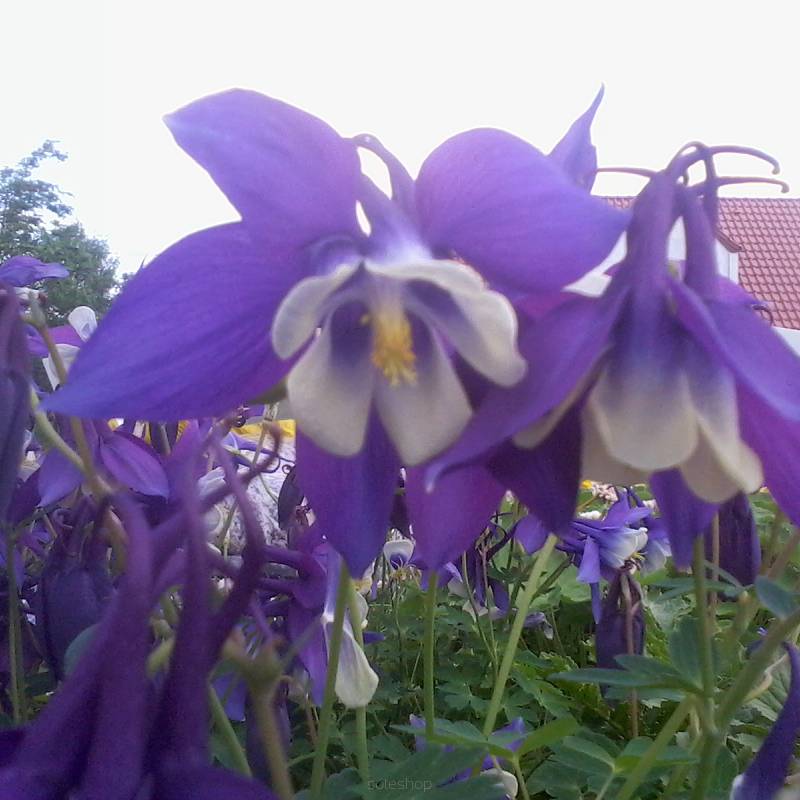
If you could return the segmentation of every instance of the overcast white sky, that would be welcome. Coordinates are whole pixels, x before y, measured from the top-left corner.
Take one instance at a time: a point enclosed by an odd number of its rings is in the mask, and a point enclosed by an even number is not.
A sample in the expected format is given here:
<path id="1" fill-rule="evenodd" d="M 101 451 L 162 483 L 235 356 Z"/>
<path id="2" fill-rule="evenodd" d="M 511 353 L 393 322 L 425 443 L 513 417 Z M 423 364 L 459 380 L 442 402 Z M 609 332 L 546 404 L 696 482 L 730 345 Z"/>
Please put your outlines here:
<path id="1" fill-rule="evenodd" d="M 779 158 L 795 195 L 800 193 L 800 129 L 797 9 L 792 2 L 534 2 L 402 1 L 254 2 L 48 2 L 2 3 L 2 52 L 0 164 L 13 163 L 47 138 L 57 139 L 71 158 L 42 174 L 72 192 L 77 215 L 91 233 L 106 238 L 128 272 L 189 231 L 235 217 L 235 213 L 202 170 L 176 147 L 161 120 L 162 115 L 200 96 L 234 86 L 254 88 L 305 108 L 328 121 L 344 134 L 374 132 L 415 172 L 427 153 L 447 136 L 470 127 L 489 125 L 508 129 L 547 151 L 604 82 L 607 94 L 593 130 L 602 163 L 659 167 L 688 139 L 759 146 Z M 640 184 L 605 177 L 596 187 L 599 192 L 630 193 Z M 737 161 L 729 169 L 767 174 L 759 164 Z"/>

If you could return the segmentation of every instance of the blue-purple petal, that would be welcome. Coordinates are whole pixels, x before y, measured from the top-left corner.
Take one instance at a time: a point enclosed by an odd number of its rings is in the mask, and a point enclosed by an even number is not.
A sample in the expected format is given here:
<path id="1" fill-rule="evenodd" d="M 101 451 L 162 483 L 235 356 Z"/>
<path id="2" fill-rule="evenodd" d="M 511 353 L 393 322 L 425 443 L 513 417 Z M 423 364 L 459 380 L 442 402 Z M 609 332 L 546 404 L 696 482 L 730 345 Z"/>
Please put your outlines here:
<path id="1" fill-rule="evenodd" d="M 575 183 L 588 191 L 592 188 L 595 178 L 597 167 L 597 152 L 591 140 L 591 126 L 604 94 L 604 87 L 601 87 L 590 106 L 570 127 L 566 133 L 549 154 L 550 159 L 556 162 L 561 168 Z"/>
<path id="2" fill-rule="evenodd" d="M 559 288 L 580 277 L 602 261 L 624 230 L 628 217 L 572 183 L 555 162 L 523 140 L 497 129 L 479 129 L 456 135 L 434 150 L 423 163 L 417 182 L 417 201 L 422 232 L 431 246 L 440 252 L 453 253 L 476 268 L 497 288 L 525 293 Z"/>
<path id="3" fill-rule="evenodd" d="M 439 569 L 447 562 L 456 561 L 467 548 L 471 546 L 485 528 L 503 496 L 504 489 L 483 466 L 471 465 L 451 473 L 439 480 L 431 492 L 426 491 L 424 468 L 407 469 L 406 482 L 406 500 L 416 546 L 415 557 L 426 569 Z"/>
<path id="4" fill-rule="evenodd" d="M 297 254 L 323 240 L 341 237 L 358 239 L 361 235 L 356 216 L 356 206 L 361 175 L 357 150 L 353 143 L 342 138 L 323 121 L 295 107 L 255 92 L 236 89 L 201 99 L 169 115 L 166 122 L 178 144 L 206 170 L 240 213 L 252 237 L 268 252 Z"/>
<path id="5" fill-rule="evenodd" d="M 351 574 L 359 577 L 378 555 L 385 541 L 399 473 L 400 464 L 394 450 L 377 418 L 373 416 L 368 425 L 365 442 L 362 450 L 354 456 L 346 458 L 337 457 L 319 448 L 299 431 L 297 439 L 297 462 L 298 482 L 310 502 L 320 528 L 346 562 Z"/>
<path id="6" fill-rule="evenodd" d="M 5 261 L 0 267 L 0 280 L 12 286 L 19 287 L 27 287 L 40 280 L 65 277 L 69 275 L 69 271 L 61 264 L 53 262 L 45 263 L 31 256 L 15 256 Z"/>
<path id="7" fill-rule="evenodd" d="M 241 224 L 232 224 L 197 232 L 169 248 L 132 278 L 73 364 L 67 384 L 45 401 L 45 407 L 88 418 L 128 417 L 166 421 L 221 415 L 271 387 L 284 376 L 288 365 L 274 354 L 268 337 L 272 315 L 298 273 L 293 263 L 272 260 L 255 247 Z"/>

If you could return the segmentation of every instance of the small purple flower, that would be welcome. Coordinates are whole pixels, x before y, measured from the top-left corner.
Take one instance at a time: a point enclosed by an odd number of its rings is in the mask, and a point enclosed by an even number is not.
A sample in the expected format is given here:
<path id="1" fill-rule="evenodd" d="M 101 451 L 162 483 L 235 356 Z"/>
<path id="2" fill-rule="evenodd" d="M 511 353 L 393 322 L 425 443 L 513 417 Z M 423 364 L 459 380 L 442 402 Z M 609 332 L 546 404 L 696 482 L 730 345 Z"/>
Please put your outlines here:
<path id="1" fill-rule="evenodd" d="M 800 654 L 793 644 L 785 644 L 790 666 L 790 681 L 787 696 L 780 713 L 754 759 L 744 773 L 735 779 L 730 800 L 775 800 L 783 786 L 790 767 L 797 739 L 800 732 Z"/>
<path id="2" fill-rule="evenodd" d="M 0 264 L 0 281 L 17 288 L 30 286 L 34 283 L 42 280 L 67 277 L 69 272 L 63 265 L 54 262 L 45 263 L 31 256 L 14 256 Z"/>

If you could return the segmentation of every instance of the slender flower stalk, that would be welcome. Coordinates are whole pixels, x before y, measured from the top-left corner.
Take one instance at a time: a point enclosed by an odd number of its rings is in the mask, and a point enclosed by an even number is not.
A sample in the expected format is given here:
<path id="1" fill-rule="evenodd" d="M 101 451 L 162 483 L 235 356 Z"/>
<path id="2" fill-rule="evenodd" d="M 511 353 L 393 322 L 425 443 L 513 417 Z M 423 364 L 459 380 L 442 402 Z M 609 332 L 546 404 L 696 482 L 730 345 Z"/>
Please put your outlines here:
<path id="1" fill-rule="evenodd" d="M 483 733 L 487 736 L 493 731 L 517 648 L 531 602 L 536 595 L 544 569 L 558 541 L 556 535 L 550 534 L 542 548 L 538 553 L 529 577 L 519 601 L 518 607 L 500 667 L 499 673 L 495 684 L 483 728 Z"/>
<path id="2" fill-rule="evenodd" d="M 428 588 L 426 593 L 425 612 L 424 657 L 424 701 L 426 736 L 430 737 L 434 736 L 435 720 L 434 664 L 435 648 L 435 623 L 436 601 L 438 582 L 438 575 L 432 571 L 428 576 Z"/>
<path id="3" fill-rule="evenodd" d="M 214 725 L 221 736 L 224 742 L 236 771 L 248 777 L 253 775 L 243 748 L 234 730 L 223 705 L 214 687 L 209 684 L 209 705 Z"/>
<path id="4" fill-rule="evenodd" d="M 368 784 L 370 774 L 367 741 L 367 726 L 366 721 L 367 705 L 362 705 L 355 708 L 356 724 L 356 733 L 357 757 L 359 773 L 363 782 Z M 355 585 L 351 579 L 349 587 L 349 609 L 351 624 L 356 642 L 359 648 L 364 649 L 363 623 Z"/>
<path id="5" fill-rule="evenodd" d="M 330 737 L 334 704 L 336 697 L 335 690 L 346 610 L 349 602 L 350 576 L 346 566 L 343 562 L 341 566 L 334 618 L 329 642 L 328 659 L 323 705 L 320 714 L 319 735 L 312 768 L 311 789 L 312 797 L 320 797 L 325 774 L 325 761 Z"/>

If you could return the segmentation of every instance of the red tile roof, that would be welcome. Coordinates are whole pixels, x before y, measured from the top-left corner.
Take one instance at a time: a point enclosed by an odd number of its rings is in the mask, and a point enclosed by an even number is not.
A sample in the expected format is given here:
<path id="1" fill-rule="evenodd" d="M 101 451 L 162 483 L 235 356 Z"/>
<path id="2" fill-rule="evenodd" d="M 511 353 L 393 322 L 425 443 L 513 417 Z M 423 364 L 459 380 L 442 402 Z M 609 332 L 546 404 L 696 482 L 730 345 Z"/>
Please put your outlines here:
<path id="1" fill-rule="evenodd" d="M 800 330 L 800 198 L 754 198 L 726 197 L 720 199 L 719 240 L 730 250 L 739 253 L 739 281 L 744 288 L 769 304 L 771 321 L 777 326 Z M 613 197 L 607 199 L 617 206 L 624 207 L 630 204 L 631 198 Z"/>

